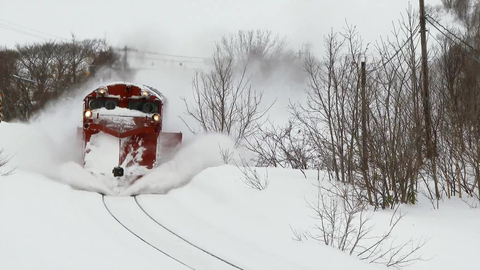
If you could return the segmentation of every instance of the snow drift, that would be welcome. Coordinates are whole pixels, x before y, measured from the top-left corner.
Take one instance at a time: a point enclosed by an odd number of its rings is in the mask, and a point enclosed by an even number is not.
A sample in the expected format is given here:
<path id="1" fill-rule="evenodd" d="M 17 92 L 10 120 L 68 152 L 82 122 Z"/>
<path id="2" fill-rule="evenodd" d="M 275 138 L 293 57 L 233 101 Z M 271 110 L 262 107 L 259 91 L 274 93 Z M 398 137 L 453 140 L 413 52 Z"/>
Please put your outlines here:
<path id="1" fill-rule="evenodd" d="M 166 193 L 172 189 L 180 187 L 186 184 L 197 174 L 207 168 L 221 165 L 225 163 L 224 157 L 221 153 L 228 153 L 234 156 L 238 156 L 234 140 L 224 135 L 218 134 L 201 134 L 192 141 L 183 145 L 171 160 L 161 165 L 149 174 L 145 176 L 130 187 L 119 194 L 124 195 L 135 195 L 143 193 Z"/>

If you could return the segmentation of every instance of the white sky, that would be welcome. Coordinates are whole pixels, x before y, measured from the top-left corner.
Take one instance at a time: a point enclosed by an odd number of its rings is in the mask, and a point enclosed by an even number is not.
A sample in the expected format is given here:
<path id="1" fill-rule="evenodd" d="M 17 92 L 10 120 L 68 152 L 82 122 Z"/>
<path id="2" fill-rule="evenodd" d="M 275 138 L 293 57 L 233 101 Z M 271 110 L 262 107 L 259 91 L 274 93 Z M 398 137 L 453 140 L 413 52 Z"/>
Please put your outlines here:
<path id="1" fill-rule="evenodd" d="M 311 43 L 314 51 L 323 51 L 322 39 L 331 29 L 340 30 L 345 26 L 345 20 L 356 25 L 363 38 L 369 42 L 373 42 L 381 36 L 389 35 L 392 29 L 392 22 L 397 22 L 405 12 L 410 2 L 414 9 L 418 9 L 418 0 L 240 0 L 105 0 L 99 1 L 76 0 L 0 0 L 0 46 L 12 47 L 16 44 L 43 40 L 6 29 L 6 25 L 48 38 L 50 37 L 20 27 L 19 25 L 57 36 L 68 38 L 72 32 L 79 38 L 107 37 L 110 43 L 117 46 L 130 45 L 141 49 L 173 54 L 197 56 L 209 56 L 215 43 L 221 36 L 238 30 L 261 29 L 269 29 L 276 33 L 287 36 L 292 46 L 297 49 L 304 43 Z M 426 4 L 435 5 L 441 0 L 425 0 Z M 7 22 L 19 24 L 14 25 Z"/>

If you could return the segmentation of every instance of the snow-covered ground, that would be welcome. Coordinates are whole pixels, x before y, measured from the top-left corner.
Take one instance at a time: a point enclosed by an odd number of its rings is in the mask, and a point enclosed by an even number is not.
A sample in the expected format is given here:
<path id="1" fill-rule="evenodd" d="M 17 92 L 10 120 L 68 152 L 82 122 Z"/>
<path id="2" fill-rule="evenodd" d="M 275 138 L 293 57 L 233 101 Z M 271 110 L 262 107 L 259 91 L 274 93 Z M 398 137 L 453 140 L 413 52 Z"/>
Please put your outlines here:
<path id="1" fill-rule="evenodd" d="M 193 136 L 178 118 L 184 111 L 183 97 L 190 98 L 192 70 L 183 68 L 175 70 L 147 71 L 137 74 L 136 81 L 157 87 L 168 99 L 164 125 L 166 131 L 183 132 L 185 141 L 176 156 L 130 187 L 115 187 L 114 178 L 94 176 L 80 166 L 81 150 L 76 132 L 82 116 L 82 97 L 99 84 L 94 82 L 78 93 L 77 97 L 52 103 L 30 123 L 0 123 L 0 148 L 12 158 L 8 166 L 0 169 L 0 173 L 16 166 L 15 174 L 0 178 L 0 269 L 190 269 L 238 269 L 231 265 L 244 269 L 388 269 L 382 265 L 371 264 L 314 240 L 296 241 L 292 229 L 318 233 L 313 228 L 317 223 L 306 203 L 316 200 L 318 178 L 324 183 L 324 172 L 306 171 L 307 179 L 300 171 L 274 168 L 256 168 L 261 177 L 268 175 L 269 186 L 261 191 L 249 188 L 242 180 L 242 174 L 236 166 L 224 164 L 220 151 L 231 150 L 238 165 L 238 156 L 246 157 L 247 153 L 234 148 L 231 139 L 216 133 Z M 407 213 L 393 233 L 397 244 L 412 240 L 430 239 L 418 254 L 428 261 L 416 263 L 408 268 L 414 270 L 439 269 L 475 269 L 476 246 L 480 239 L 480 209 L 473 209 L 457 198 L 440 203 L 440 209 L 434 211 L 428 199 L 421 197 L 418 206 L 401 206 L 402 213 Z M 271 112 L 271 120 L 280 124 L 287 119 L 285 108 L 289 101 L 299 101 L 304 97 L 298 93 L 302 86 L 273 78 L 260 87 L 276 90 L 265 95 L 279 99 Z M 371 224 L 376 226 L 371 235 L 380 236 L 388 229 L 393 210 L 375 211 Z M 106 143 L 100 143 L 97 160 L 91 160 L 89 169 L 109 173 L 114 165 L 102 151 L 109 147 Z M 134 235 L 117 222 L 108 212 L 99 193 L 107 194 L 105 202 L 109 209 Z M 137 194 L 138 204 L 129 196 Z M 173 231 L 189 243 L 172 234 L 168 230 Z M 230 264 L 214 258 L 218 256 Z M 147 216 L 139 205 L 151 216 Z"/>
<path id="2" fill-rule="evenodd" d="M 316 223 L 305 203 L 316 198 L 317 171 L 307 171 L 307 180 L 300 171 L 268 168 L 269 187 L 261 191 L 246 187 L 238 168 L 232 165 L 223 165 L 209 143 L 218 143 L 228 148 L 228 139 L 218 135 L 204 135 L 188 144 L 179 155 L 185 163 L 176 163 L 155 171 L 136 191 L 160 193 L 137 195 L 138 204 L 153 218 L 148 217 L 131 196 L 106 196 L 105 202 L 114 215 L 133 232 L 155 247 L 150 246 L 125 229 L 109 214 L 102 201 L 102 196 L 95 192 L 73 189 L 62 181 L 64 176 L 70 174 L 81 180 L 80 169 L 57 158 L 55 147 L 57 142 L 31 125 L 6 123 L 0 123 L 0 144 L 7 154 L 14 155 L 8 166 L 18 166 L 15 174 L 0 178 L 0 269 L 190 269 L 236 269 L 187 243 L 158 225 L 152 218 L 191 243 L 243 269 L 386 269 L 384 266 L 370 264 L 313 240 L 301 242 L 293 240 L 292 228 L 310 229 Z M 415 263 L 407 269 L 475 269 L 476 246 L 480 240 L 480 209 L 472 209 L 462 201 L 455 199 L 444 201 L 438 210 L 433 210 L 428 200 L 422 198 L 418 206 L 403 206 L 401 210 L 408 213 L 400 223 L 394 234 L 401 242 L 409 239 L 431 238 L 419 254 L 429 261 Z M 375 232 L 379 235 L 384 232 L 393 211 L 379 211 L 374 214 L 373 222 L 378 224 Z M 83 188 L 95 187 L 95 179 L 84 179 L 87 184 Z M 258 168 L 259 175 L 266 175 L 266 168 Z M 56 166 L 63 169 L 61 173 L 53 170 Z"/>

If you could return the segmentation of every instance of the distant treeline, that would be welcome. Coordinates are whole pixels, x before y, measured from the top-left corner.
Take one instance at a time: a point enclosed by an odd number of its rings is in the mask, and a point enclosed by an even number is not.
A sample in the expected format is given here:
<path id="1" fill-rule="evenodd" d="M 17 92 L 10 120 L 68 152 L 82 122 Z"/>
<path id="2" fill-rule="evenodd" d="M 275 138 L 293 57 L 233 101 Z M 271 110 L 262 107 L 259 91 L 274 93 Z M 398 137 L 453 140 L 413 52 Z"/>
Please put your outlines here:
<path id="1" fill-rule="evenodd" d="M 43 108 L 47 101 L 57 98 L 77 86 L 82 84 L 104 67 L 114 68 L 121 66 L 119 54 L 103 40 L 94 39 L 80 40 L 73 39 L 68 42 L 46 42 L 23 45 L 17 45 L 14 49 L 0 48 L 0 93 L 4 95 L 3 112 L 4 121 L 14 120 L 28 120 L 34 113 Z"/>

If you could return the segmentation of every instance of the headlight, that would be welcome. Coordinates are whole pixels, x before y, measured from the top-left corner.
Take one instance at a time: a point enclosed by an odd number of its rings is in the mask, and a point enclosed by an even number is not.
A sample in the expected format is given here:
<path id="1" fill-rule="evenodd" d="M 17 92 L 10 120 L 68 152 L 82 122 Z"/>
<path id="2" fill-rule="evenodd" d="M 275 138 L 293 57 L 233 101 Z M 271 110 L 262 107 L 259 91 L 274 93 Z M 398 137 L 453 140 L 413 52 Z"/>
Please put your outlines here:
<path id="1" fill-rule="evenodd" d="M 160 121 L 160 115 L 158 114 L 154 114 L 152 117 L 152 119 L 156 122 Z"/>
<path id="2" fill-rule="evenodd" d="M 144 90 L 141 91 L 141 96 L 144 97 L 148 97 L 149 95 L 148 91 Z"/>
<path id="3" fill-rule="evenodd" d="M 104 87 L 100 88 L 99 88 L 97 92 L 101 95 L 103 96 L 107 94 L 107 92 L 106 88 L 102 88 Z"/>
<path id="4" fill-rule="evenodd" d="M 84 113 L 85 118 L 90 118 L 92 115 L 92 111 L 90 110 L 86 110 Z"/>

